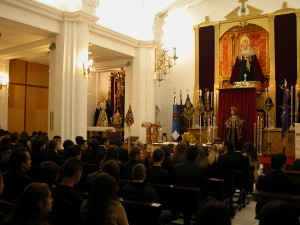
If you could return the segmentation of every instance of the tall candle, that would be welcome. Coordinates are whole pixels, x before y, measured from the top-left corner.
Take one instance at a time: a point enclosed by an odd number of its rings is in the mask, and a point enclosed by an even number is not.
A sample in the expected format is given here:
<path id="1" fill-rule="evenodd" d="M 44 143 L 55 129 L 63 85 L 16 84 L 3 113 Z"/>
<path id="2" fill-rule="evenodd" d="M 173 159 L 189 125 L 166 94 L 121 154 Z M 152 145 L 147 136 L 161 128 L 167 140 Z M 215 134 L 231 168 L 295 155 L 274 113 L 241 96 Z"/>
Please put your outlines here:
<path id="1" fill-rule="evenodd" d="M 291 86 L 291 114 L 293 114 L 293 86 Z M 292 123 L 292 121 L 290 122 Z M 292 117 L 293 117 L 293 116 L 292 115 Z M 291 124 L 291 125 L 292 125 L 293 124 Z"/>
<path id="2" fill-rule="evenodd" d="M 262 119 L 260 119 L 260 127 L 261 125 L 260 134 L 260 149 L 261 151 L 262 143 L 262 132 L 263 128 L 262 123 Z M 260 153 L 261 153 L 261 152 L 260 151 Z"/>
<path id="3" fill-rule="evenodd" d="M 259 116 L 257 119 L 257 146 L 256 144 L 257 148 L 258 151 L 259 145 L 259 126 L 260 128 L 259 124 L 260 120 L 259 122 Z"/>
<path id="4" fill-rule="evenodd" d="M 211 92 L 211 108 L 213 108 L 213 92 Z"/>
<path id="5" fill-rule="evenodd" d="M 299 108 L 298 101 L 298 94 L 297 96 L 298 89 L 298 85 L 295 85 L 295 123 L 296 123 L 299 121 L 297 120 L 298 116 L 296 116 L 296 112 L 298 112 L 298 106 Z"/>
<path id="6" fill-rule="evenodd" d="M 256 123 L 254 123 L 254 149 L 256 146 Z"/>

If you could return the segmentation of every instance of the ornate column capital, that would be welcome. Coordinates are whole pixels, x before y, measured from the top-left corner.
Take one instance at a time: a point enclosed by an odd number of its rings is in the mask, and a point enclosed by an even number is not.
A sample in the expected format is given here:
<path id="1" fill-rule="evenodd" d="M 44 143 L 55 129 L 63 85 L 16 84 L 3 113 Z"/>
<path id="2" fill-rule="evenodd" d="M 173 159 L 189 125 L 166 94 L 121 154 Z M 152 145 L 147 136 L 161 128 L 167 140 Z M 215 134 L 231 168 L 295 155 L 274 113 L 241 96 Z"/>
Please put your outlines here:
<path id="1" fill-rule="evenodd" d="M 154 22 L 152 28 L 152 29 L 154 33 L 154 41 L 161 42 L 161 39 L 164 33 L 163 28 L 163 24 L 164 26 L 165 22 L 164 20 L 167 15 L 168 14 L 161 14 L 163 15 L 156 14 L 154 18 Z"/>
<path id="2" fill-rule="evenodd" d="M 82 9 L 83 11 L 92 15 L 96 15 L 96 8 L 100 7 L 99 6 L 99 0 L 82 0 Z"/>

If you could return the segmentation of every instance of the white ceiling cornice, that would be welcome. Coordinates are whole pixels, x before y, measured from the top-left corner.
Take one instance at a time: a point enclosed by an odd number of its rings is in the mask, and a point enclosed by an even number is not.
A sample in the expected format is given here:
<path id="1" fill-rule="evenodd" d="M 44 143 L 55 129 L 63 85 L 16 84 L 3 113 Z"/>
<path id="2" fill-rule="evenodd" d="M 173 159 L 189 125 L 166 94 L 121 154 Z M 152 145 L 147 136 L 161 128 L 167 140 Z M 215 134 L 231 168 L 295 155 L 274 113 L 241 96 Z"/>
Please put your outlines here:
<path id="1" fill-rule="evenodd" d="M 89 27 L 90 31 L 90 32 L 112 39 L 132 46 L 137 47 L 139 43 L 139 41 L 133 38 L 117 32 L 108 28 L 95 24 L 94 25 Z"/>
<path id="2" fill-rule="evenodd" d="M 1 3 L 7 4 L 33 13 L 59 21 L 62 21 L 63 19 L 63 12 L 62 12 L 59 10 L 44 4 L 32 1 L 24 0 L 0 0 Z"/>
<path id="3" fill-rule="evenodd" d="M 63 20 L 67 21 L 80 22 L 86 23 L 90 25 L 92 27 L 99 18 L 95 16 L 91 15 L 80 10 L 81 11 L 71 12 L 64 12 L 63 15 L 64 15 Z"/>

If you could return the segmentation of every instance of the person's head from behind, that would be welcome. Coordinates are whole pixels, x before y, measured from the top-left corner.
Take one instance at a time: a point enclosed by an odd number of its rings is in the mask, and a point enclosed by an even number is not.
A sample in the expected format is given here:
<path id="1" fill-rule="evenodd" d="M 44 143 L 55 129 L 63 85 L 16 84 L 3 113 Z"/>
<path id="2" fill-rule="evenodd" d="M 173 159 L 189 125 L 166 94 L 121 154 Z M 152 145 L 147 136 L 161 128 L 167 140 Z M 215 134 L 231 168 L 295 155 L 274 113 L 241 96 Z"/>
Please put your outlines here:
<path id="1" fill-rule="evenodd" d="M 175 154 L 186 154 L 187 148 L 188 147 L 186 143 L 184 142 L 179 142 L 176 146 Z"/>
<path id="2" fill-rule="evenodd" d="M 20 138 L 19 134 L 16 132 L 14 134 L 13 132 L 10 136 L 10 143 L 13 144 L 17 143 Z"/>
<path id="3" fill-rule="evenodd" d="M 123 142 L 121 138 L 118 138 L 116 141 L 116 145 L 120 148 L 122 148 Z"/>
<path id="4" fill-rule="evenodd" d="M 258 156 L 254 148 L 254 144 L 252 142 L 249 142 L 245 143 L 244 147 L 246 155 L 250 156 L 248 157 L 251 158 L 252 161 L 256 161 L 258 160 Z"/>
<path id="5" fill-rule="evenodd" d="M 49 150 L 52 151 L 56 151 L 60 150 L 60 145 L 58 141 L 54 139 L 53 139 L 49 141 L 48 146 Z"/>
<path id="6" fill-rule="evenodd" d="M 234 150 L 237 151 L 242 151 L 243 146 L 241 142 L 239 141 L 235 143 Z"/>
<path id="7" fill-rule="evenodd" d="M 199 152 L 198 147 L 194 146 L 189 146 L 187 150 L 186 155 L 187 160 L 191 160 L 192 161 L 196 160 L 199 155 Z"/>
<path id="8" fill-rule="evenodd" d="M 15 204 L 15 207 L 11 215 L 14 220 L 23 220 L 29 219 L 42 218 L 43 214 L 45 214 L 51 212 L 52 208 L 52 202 L 53 200 L 51 196 L 51 193 L 47 184 L 43 183 L 31 183 L 25 188 L 18 198 Z"/>
<path id="9" fill-rule="evenodd" d="M 117 160 L 118 162 L 119 158 L 119 148 L 115 145 L 113 145 L 109 147 L 106 153 L 106 157 L 105 155 L 106 161 L 112 159 Z"/>
<path id="10" fill-rule="evenodd" d="M 74 142 L 68 139 L 63 142 L 63 146 L 64 150 L 65 150 L 70 147 L 74 145 Z"/>
<path id="11" fill-rule="evenodd" d="M 13 170 L 19 169 L 25 172 L 29 171 L 29 170 L 31 166 L 31 160 L 29 152 L 23 149 L 18 149 L 14 151 L 13 151 L 10 156 L 10 164 Z"/>
<path id="12" fill-rule="evenodd" d="M 144 165 L 142 164 L 137 164 L 133 167 L 132 172 L 132 177 L 134 180 L 143 181 L 145 180 L 146 176 L 146 170 Z"/>
<path id="13" fill-rule="evenodd" d="M 138 146 L 134 146 L 131 150 L 129 154 L 131 160 L 143 161 L 144 159 L 144 153 L 142 148 Z"/>
<path id="14" fill-rule="evenodd" d="M 111 213 L 108 209 L 111 203 L 113 203 L 117 198 L 117 187 L 115 181 L 113 177 L 107 173 L 98 173 L 93 181 L 93 182 L 89 196 L 88 203 L 87 224 L 111 224 Z"/>
<path id="15" fill-rule="evenodd" d="M 90 150 L 95 151 L 99 150 L 99 148 L 100 144 L 99 144 L 98 140 L 94 139 L 90 139 L 92 140 L 89 140 L 89 144 L 88 144 L 90 148 Z"/>
<path id="16" fill-rule="evenodd" d="M 171 153 L 173 152 L 172 146 L 171 148 L 168 144 L 168 146 L 161 146 L 160 149 L 162 149 L 164 152 L 164 157 L 165 159 L 169 159 L 171 157 Z M 173 146 L 175 146 L 174 144 Z"/>
<path id="17" fill-rule="evenodd" d="M 80 145 L 80 141 L 84 139 L 82 136 L 76 136 L 75 141 L 77 145 Z"/>
<path id="18" fill-rule="evenodd" d="M 281 170 L 285 168 L 286 161 L 287 159 L 286 155 L 285 155 L 281 153 L 278 153 L 271 156 L 271 165 L 273 170 Z"/>
<path id="19" fill-rule="evenodd" d="M 195 225 L 231 225 L 231 217 L 228 209 L 226 205 L 222 202 L 214 200 L 211 200 L 206 203 L 201 209 L 196 222 Z"/>
<path id="20" fill-rule="evenodd" d="M 48 184 L 50 188 L 54 183 L 55 185 L 59 172 L 59 168 L 56 163 L 55 163 L 51 161 L 47 161 L 40 163 L 36 170 L 36 178 L 38 182 L 42 182 Z"/>
<path id="21" fill-rule="evenodd" d="M 162 163 L 164 160 L 164 156 L 165 154 L 163 150 L 161 149 L 155 149 L 152 154 L 152 159 L 154 163 Z"/>
<path id="22" fill-rule="evenodd" d="M 293 208 L 288 204 L 284 202 L 280 201 L 272 201 L 268 203 L 260 210 L 259 215 L 259 225 L 284 225 L 282 224 L 291 225 L 299 225 L 299 219 L 297 214 Z"/>
<path id="23" fill-rule="evenodd" d="M 39 137 L 35 138 L 32 142 L 32 146 L 31 147 L 33 151 L 37 151 L 44 150 L 45 148 L 46 143 L 45 139 Z"/>
<path id="24" fill-rule="evenodd" d="M 80 160 L 81 158 L 81 148 L 77 145 L 74 145 L 70 146 L 70 147 L 66 149 L 66 156 L 67 160 L 69 158 L 76 158 Z"/>
<path id="25" fill-rule="evenodd" d="M 76 184 L 80 181 L 80 180 L 82 172 L 82 165 L 81 161 L 75 158 L 70 158 L 66 160 L 63 166 L 63 173 L 64 179 L 72 179 L 75 185 Z"/>
<path id="26" fill-rule="evenodd" d="M 116 183 L 118 182 L 120 174 L 120 168 L 118 164 L 115 160 L 109 160 L 107 161 L 103 164 L 101 170 L 102 168 L 102 171 L 107 173 L 109 174 L 115 179 Z"/>

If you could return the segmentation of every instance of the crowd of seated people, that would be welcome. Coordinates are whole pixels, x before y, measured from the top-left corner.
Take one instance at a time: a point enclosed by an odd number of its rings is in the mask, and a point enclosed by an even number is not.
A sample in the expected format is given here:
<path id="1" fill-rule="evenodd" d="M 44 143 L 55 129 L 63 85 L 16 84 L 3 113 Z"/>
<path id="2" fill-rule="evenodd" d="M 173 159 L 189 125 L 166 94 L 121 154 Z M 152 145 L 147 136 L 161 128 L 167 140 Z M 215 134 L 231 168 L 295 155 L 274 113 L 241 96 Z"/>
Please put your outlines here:
<path id="1" fill-rule="evenodd" d="M 257 172 L 259 168 L 259 160 L 252 143 L 247 143 L 243 146 L 239 144 L 234 146 L 232 142 L 226 141 L 221 144 L 214 144 L 209 148 L 204 149 L 199 145 L 191 145 L 181 142 L 174 146 L 166 146 L 153 150 L 151 157 L 146 157 L 144 143 L 138 142 L 128 151 L 122 147 L 122 140 L 118 140 L 116 145 L 111 145 L 108 138 L 86 140 L 80 136 L 75 137 L 75 143 L 71 140 L 62 140 L 60 136 L 55 136 L 50 141 L 44 132 L 33 132 L 30 137 L 25 131 L 20 136 L 17 132 L 11 133 L 0 130 L 0 150 L 1 154 L 0 165 L 3 175 L 4 190 L 0 198 L 15 204 L 15 208 L 5 219 L 5 224 L 29 224 L 34 220 L 38 224 L 52 224 L 47 215 L 69 220 L 75 224 L 128 224 L 126 211 L 116 196 L 136 202 L 146 202 L 159 203 L 160 200 L 150 184 L 174 185 L 187 187 L 200 188 L 200 203 L 201 209 L 194 224 L 210 224 L 202 221 L 209 220 L 206 215 L 215 211 L 221 212 L 228 224 L 235 213 L 232 199 L 236 189 L 244 189 L 251 193 L 253 189 L 253 185 L 257 180 L 257 189 L 272 192 L 295 192 L 295 187 L 293 182 L 283 171 L 286 160 L 285 155 L 277 154 L 271 158 L 273 170 L 271 174 L 259 177 Z M 222 195 L 230 199 L 229 208 L 224 206 L 223 200 L 211 194 L 209 179 L 217 178 L 221 181 Z M 170 223 L 174 213 L 163 207 L 163 211 L 160 215 L 160 223 Z M 20 212 L 23 206 L 33 211 L 36 217 L 28 218 Z M 23 201 L 32 196 L 35 191 L 36 195 L 28 206 Z M 129 182 L 124 188 L 118 184 L 121 179 Z M 240 176 L 237 180 L 234 174 L 238 171 Z M 23 216 L 25 222 L 19 222 Z M 263 205 L 257 211 L 258 215 Z M 280 189 L 283 182 L 285 187 Z"/>

